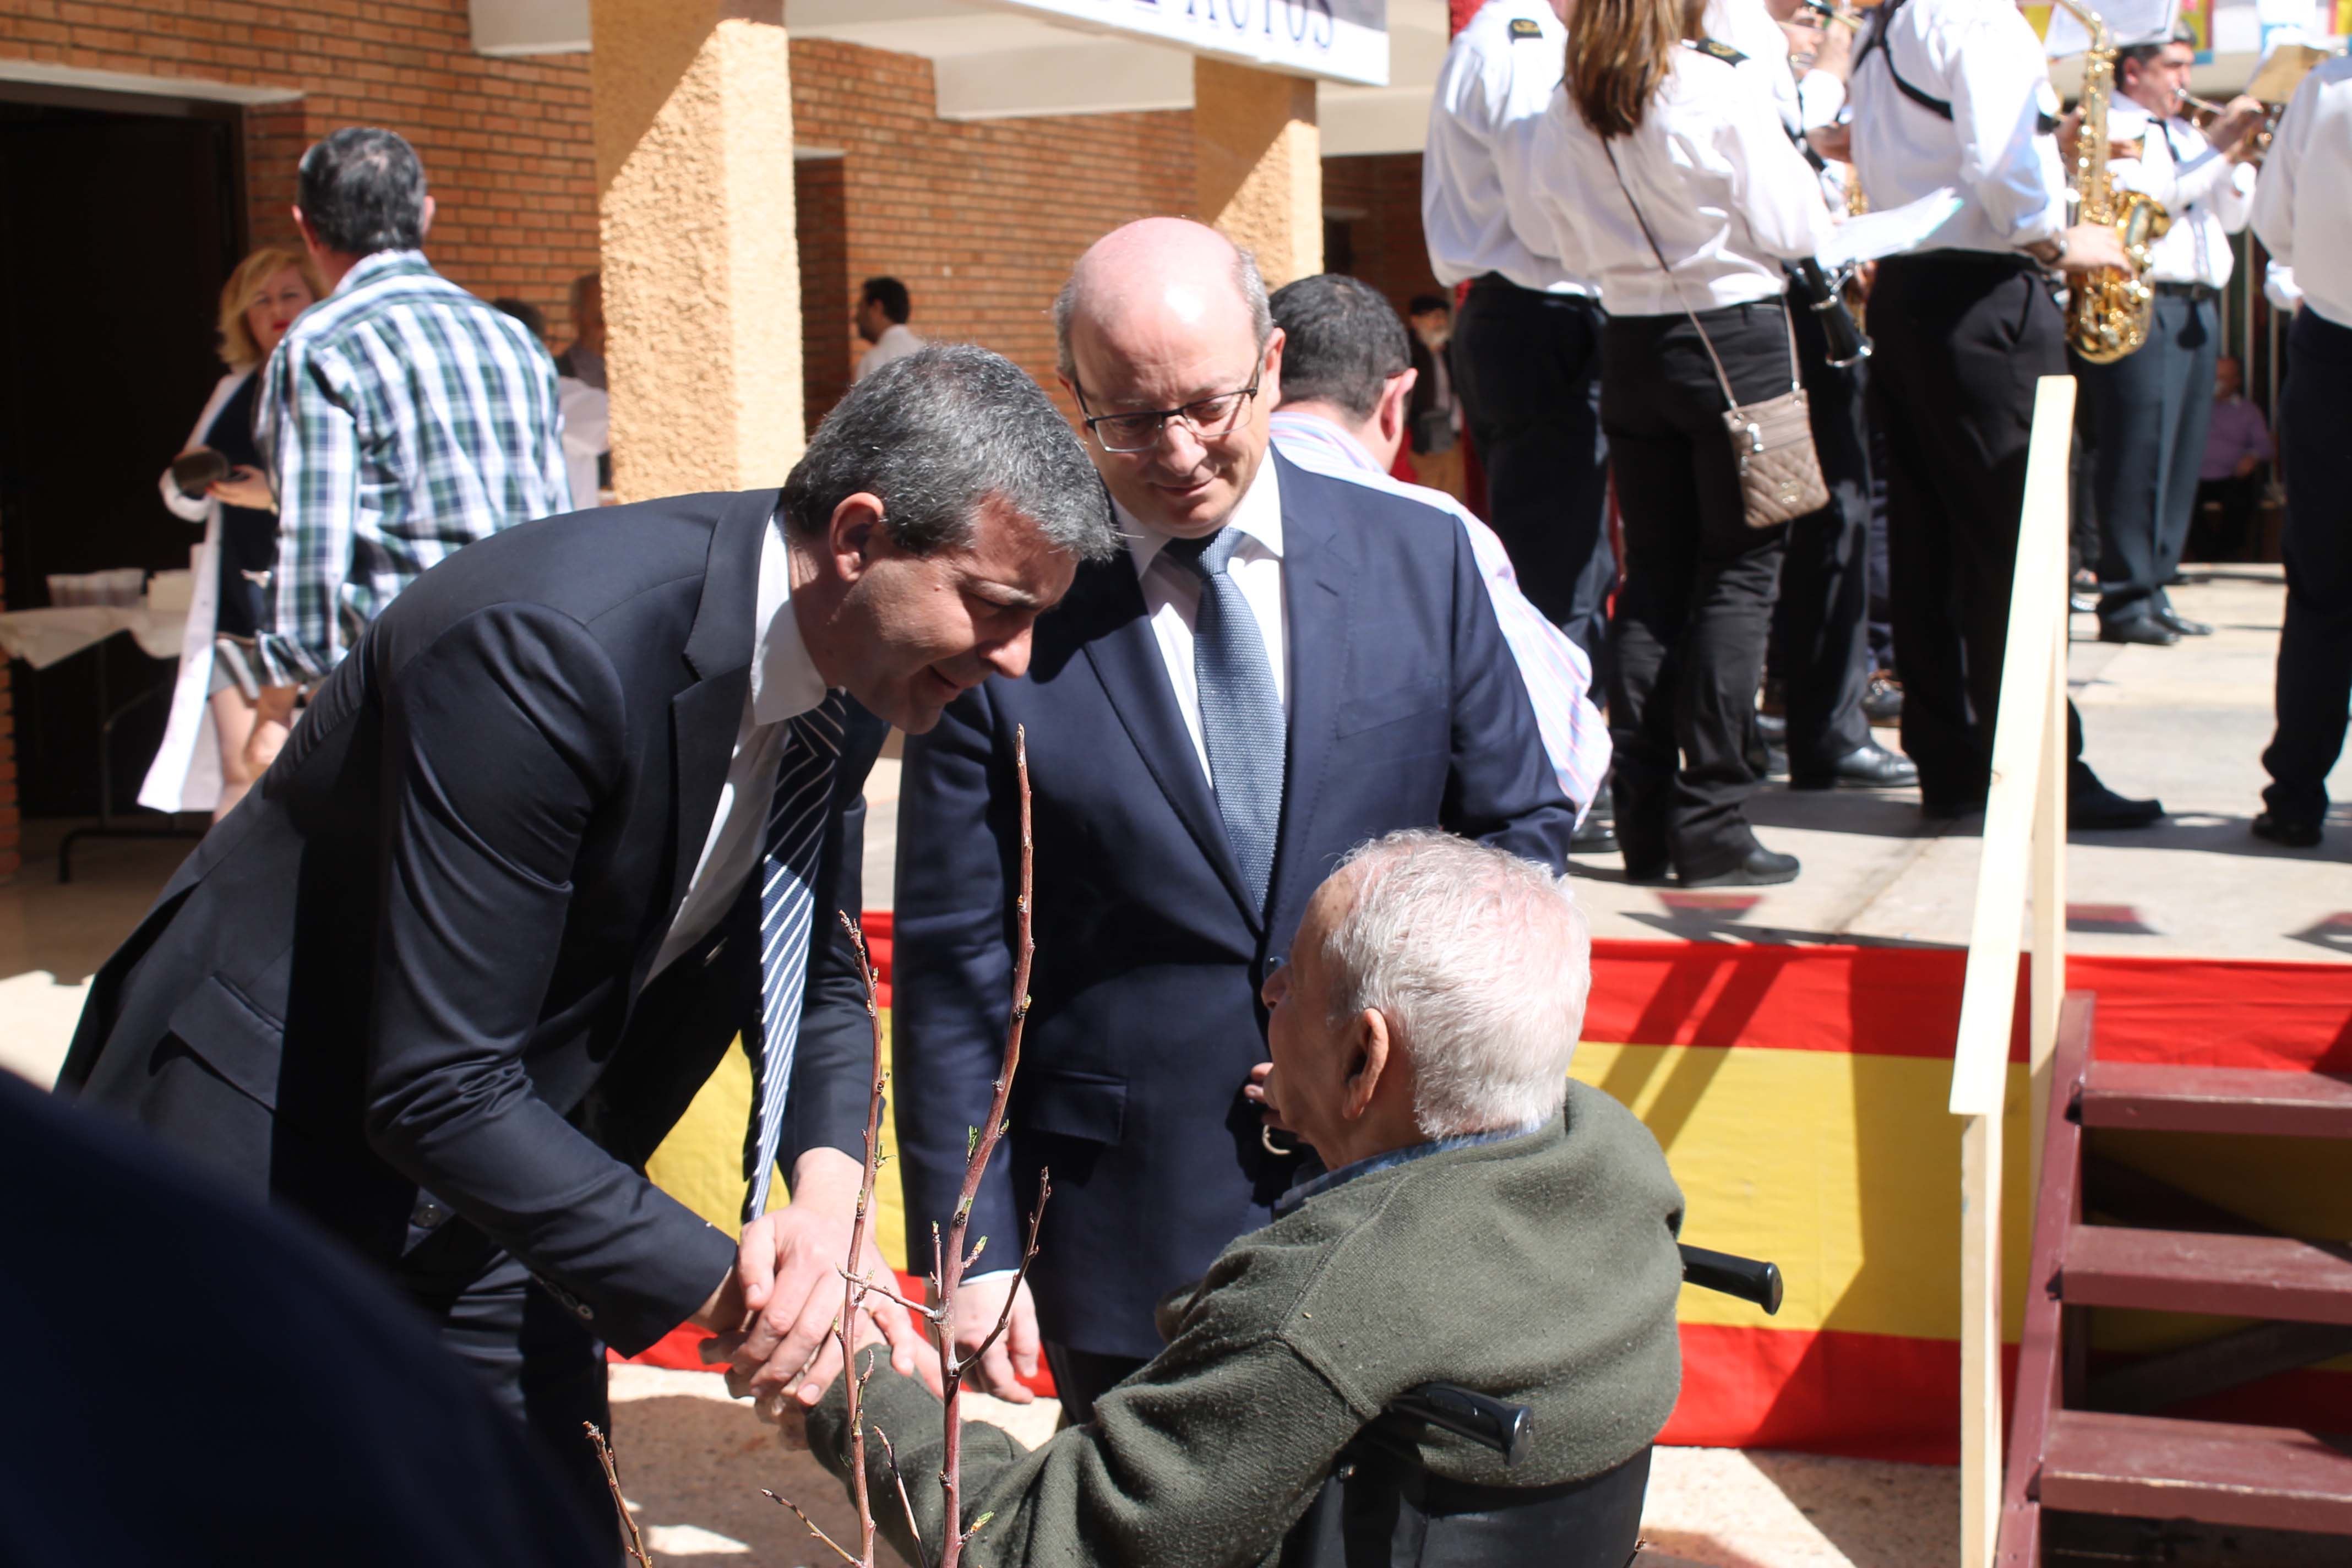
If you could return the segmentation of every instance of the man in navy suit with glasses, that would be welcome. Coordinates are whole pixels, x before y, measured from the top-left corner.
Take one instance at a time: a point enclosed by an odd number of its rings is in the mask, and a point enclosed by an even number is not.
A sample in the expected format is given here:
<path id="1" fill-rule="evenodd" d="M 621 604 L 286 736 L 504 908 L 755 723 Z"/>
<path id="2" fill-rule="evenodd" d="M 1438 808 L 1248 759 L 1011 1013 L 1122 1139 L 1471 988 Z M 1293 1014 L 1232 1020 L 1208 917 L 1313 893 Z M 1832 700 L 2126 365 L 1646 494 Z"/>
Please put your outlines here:
<path id="1" fill-rule="evenodd" d="M 1011 900 L 1018 844 L 1012 742 L 1025 727 L 1034 798 L 1036 967 L 1007 1150 L 981 1187 L 971 1231 L 1010 1264 L 1045 1167 L 1055 1190 L 1009 1335 L 982 1363 L 983 1385 L 1016 1402 L 1042 1349 L 1072 1418 L 1160 1347 L 1151 1309 L 1238 1236 L 1263 1225 L 1298 1174 L 1298 1155 L 1267 1138 L 1244 1089 L 1266 1052 L 1258 988 L 1285 955 L 1308 896 L 1349 849 L 1396 828 L 1442 826 L 1561 869 L 1574 825 L 1466 537 L 1445 511 L 1303 469 L 1269 450 L 1268 414 L 1279 398 L 1283 343 L 1254 261 L 1210 228 L 1151 218 L 1115 230 L 1083 256 L 1055 305 L 1061 377 L 1078 405 L 1127 547 L 1082 569 L 1058 614 L 1040 622 L 1030 671 L 959 696 L 934 731 L 909 741 L 902 785 L 894 980 L 898 1130 L 915 1268 L 930 1268 L 927 1222 L 949 1220 L 1001 1055 L 1013 964 Z M 1013 1284 L 1009 1271 L 977 1277 L 960 1296 L 959 1341 L 972 1345 L 993 1325 Z"/>

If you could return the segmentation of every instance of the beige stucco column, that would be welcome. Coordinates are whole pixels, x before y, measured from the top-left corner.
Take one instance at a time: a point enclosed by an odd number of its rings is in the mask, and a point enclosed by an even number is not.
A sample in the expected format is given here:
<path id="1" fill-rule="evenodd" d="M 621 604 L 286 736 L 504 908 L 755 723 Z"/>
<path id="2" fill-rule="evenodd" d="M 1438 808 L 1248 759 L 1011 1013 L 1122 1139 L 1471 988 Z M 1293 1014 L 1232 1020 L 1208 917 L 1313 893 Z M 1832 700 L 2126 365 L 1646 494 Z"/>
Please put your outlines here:
<path id="1" fill-rule="evenodd" d="M 592 0 L 592 97 L 599 186 L 614 485 L 621 500 L 780 484 L 803 447 L 802 354 L 789 62 L 782 0 Z"/>
<path id="2" fill-rule="evenodd" d="M 1195 56 L 1193 119 L 1197 187 L 1201 218 L 1255 252 L 1269 288 L 1322 270 L 1322 205 L 1316 87 L 1310 79 Z"/>

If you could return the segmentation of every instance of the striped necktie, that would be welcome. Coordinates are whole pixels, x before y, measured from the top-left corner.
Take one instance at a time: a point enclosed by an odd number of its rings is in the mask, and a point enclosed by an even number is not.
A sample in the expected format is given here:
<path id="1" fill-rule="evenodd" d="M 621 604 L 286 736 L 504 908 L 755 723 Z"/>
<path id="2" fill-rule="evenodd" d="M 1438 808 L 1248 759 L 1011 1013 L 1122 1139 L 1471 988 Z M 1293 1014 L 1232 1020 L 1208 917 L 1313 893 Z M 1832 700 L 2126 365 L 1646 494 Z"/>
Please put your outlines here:
<path id="1" fill-rule="evenodd" d="M 845 729 L 845 697 L 831 690 L 818 708 L 793 719 L 779 765 L 760 866 L 761 1016 L 743 1035 L 753 1074 L 754 1098 L 744 1152 L 748 1193 L 742 1215 L 746 1224 L 763 1213 L 782 1136 L 785 1105 L 797 1040 L 814 912 L 814 889 Z"/>
<path id="2" fill-rule="evenodd" d="M 1244 536 L 1239 530 L 1226 527 L 1205 538 L 1172 541 L 1164 547 L 1171 557 L 1200 576 L 1203 587 L 1195 617 L 1193 661 L 1201 724 L 1215 800 L 1244 879 L 1261 912 L 1265 907 L 1276 847 L 1285 771 L 1285 718 L 1258 620 L 1227 568 Z"/>

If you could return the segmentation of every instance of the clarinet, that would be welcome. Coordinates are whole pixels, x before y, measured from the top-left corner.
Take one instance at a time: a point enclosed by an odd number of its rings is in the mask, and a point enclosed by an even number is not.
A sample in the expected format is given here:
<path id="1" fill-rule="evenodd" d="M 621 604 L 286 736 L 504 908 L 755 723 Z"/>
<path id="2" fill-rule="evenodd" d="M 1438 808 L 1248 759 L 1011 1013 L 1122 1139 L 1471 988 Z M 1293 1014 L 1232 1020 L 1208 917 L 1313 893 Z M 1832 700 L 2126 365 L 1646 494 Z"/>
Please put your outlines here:
<path id="1" fill-rule="evenodd" d="M 1838 368 L 1848 367 L 1872 355 L 1872 344 L 1854 319 L 1836 281 L 1831 279 L 1815 259 L 1808 258 L 1787 265 L 1794 288 L 1819 320 L 1825 337 L 1827 363 Z"/>

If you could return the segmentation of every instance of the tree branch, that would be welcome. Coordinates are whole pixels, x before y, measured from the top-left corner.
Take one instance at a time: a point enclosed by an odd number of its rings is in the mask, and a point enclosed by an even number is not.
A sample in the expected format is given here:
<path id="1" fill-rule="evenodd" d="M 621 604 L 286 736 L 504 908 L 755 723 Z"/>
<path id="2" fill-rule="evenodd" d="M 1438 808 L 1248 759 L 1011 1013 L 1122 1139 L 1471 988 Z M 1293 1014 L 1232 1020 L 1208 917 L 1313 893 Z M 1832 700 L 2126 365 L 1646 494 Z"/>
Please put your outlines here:
<path id="1" fill-rule="evenodd" d="M 603 1431 L 593 1422 L 583 1422 L 583 1429 L 597 1456 L 624 1531 L 625 1553 L 639 1564 L 639 1568 L 654 1568 L 636 1524 L 625 1503 L 614 1454 Z"/>

